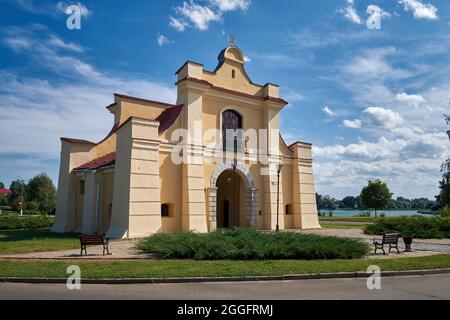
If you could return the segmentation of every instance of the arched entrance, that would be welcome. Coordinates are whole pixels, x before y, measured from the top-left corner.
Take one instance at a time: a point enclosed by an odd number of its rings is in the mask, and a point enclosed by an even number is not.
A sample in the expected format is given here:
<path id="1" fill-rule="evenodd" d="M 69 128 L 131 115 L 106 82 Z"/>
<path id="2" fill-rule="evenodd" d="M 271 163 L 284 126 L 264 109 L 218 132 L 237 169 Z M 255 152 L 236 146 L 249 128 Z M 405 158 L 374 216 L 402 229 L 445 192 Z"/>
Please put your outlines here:
<path id="1" fill-rule="evenodd" d="M 253 180 L 249 170 L 239 163 L 234 172 L 232 164 L 224 164 L 215 170 L 212 176 L 210 188 L 208 190 L 209 224 L 211 232 L 217 228 L 240 227 L 256 227 L 257 223 L 257 190 L 254 186 Z"/>
<path id="2" fill-rule="evenodd" d="M 245 186 L 243 181 L 239 174 L 235 173 L 233 170 L 225 170 L 219 177 L 217 181 L 217 228 L 221 228 L 244 227 L 246 222 L 245 219 L 245 205 L 241 196 L 241 190 L 245 190 Z"/>

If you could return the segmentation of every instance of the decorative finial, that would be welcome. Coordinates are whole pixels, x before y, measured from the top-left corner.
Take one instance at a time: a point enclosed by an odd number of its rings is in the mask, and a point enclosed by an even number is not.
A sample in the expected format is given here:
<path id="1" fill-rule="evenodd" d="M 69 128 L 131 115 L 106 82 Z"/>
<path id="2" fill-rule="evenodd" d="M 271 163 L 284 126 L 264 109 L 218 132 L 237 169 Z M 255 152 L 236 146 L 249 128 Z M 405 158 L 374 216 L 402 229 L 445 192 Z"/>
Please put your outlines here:
<path id="1" fill-rule="evenodd" d="M 228 43 L 229 41 L 228 46 L 231 47 L 236 47 L 235 40 L 235 36 L 233 35 L 229 35 L 228 38 Z"/>

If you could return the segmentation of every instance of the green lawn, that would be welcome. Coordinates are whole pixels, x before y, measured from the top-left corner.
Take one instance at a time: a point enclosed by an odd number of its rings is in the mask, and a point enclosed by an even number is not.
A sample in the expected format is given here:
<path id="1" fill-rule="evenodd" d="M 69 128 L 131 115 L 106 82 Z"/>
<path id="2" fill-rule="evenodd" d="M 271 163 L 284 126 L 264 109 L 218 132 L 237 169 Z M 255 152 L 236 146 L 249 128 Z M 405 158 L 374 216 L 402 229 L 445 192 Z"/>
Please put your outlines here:
<path id="1" fill-rule="evenodd" d="M 31 252 L 54 251 L 79 248 L 79 238 L 72 234 L 63 234 L 51 233 L 49 229 L 40 229 L 38 230 L 12 230 L 0 231 L 0 254 L 26 253 Z"/>
<path id="2" fill-rule="evenodd" d="M 82 261 L 26 261 L 0 260 L 0 275 L 4 277 L 31 277 L 64 278 L 68 276 L 66 272 L 68 266 L 76 264 L 81 267 L 81 276 L 86 279 L 115 278 L 141 278 L 196 277 L 241 276 L 259 276 L 319 273 L 348 272 L 366 271 L 370 265 L 379 265 L 382 271 L 397 271 L 446 268 L 450 268 L 450 254 L 411 258 L 356 260 L 288 260 L 246 261 L 223 261 L 165 260 L 113 261 L 98 261 L 94 262 Z"/>
<path id="3" fill-rule="evenodd" d="M 319 219 L 321 221 L 325 220 L 324 221 L 343 222 L 372 222 L 376 219 L 373 217 L 365 217 L 347 216 L 329 217 L 325 216 L 327 217 L 320 216 Z"/>
<path id="4" fill-rule="evenodd" d="M 337 222 L 320 222 L 321 227 L 327 229 L 365 229 L 363 228 L 367 225 L 365 224 L 356 224 L 341 222 L 343 223 Z"/>

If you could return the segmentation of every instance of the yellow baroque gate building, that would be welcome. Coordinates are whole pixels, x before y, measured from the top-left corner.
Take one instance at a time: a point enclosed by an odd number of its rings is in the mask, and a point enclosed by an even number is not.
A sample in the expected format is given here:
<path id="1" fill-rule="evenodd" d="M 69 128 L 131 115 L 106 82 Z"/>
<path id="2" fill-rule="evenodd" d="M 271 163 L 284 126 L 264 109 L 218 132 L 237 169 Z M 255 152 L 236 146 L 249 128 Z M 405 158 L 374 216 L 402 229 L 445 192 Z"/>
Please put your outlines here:
<path id="1" fill-rule="evenodd" d="M 61 154 L 58 187 L 55 232 L 105 233 L 110 238 L 138 238 L 161 232 L 197 231 L 208 232 L 218 228 L 251 227 L 267 230 L 284 229 L 303 229 L 320 228 L 317 213 L 311 151 L 312 145 L 304 142 L 296 142 L 287 146 L 279 132 L 279 113 L 288 103 L 279 97 L 279 86 L 270 83 L 259 85 L 252 82 L 244 69 L 244 57 L 240 49 L 230 45 L 219 54 L 217 67 L 213 72 L 204 70 L 203 65 L 188 60 L 177 72 L 177 104 L 172 104 L 116 94 L 114 103 L 106 107 L 114 115 L 114 124 L 109 134 L 99 143 L 76 139 L 61 138 Z"/>

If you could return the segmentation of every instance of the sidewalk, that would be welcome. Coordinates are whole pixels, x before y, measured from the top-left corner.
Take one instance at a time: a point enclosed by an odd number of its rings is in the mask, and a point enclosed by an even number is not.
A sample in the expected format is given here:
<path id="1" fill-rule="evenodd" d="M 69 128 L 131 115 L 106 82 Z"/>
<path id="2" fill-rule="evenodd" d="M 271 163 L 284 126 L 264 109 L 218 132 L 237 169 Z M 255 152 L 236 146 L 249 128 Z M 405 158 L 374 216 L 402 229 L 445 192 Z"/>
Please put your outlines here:
<path id="1" fill-rule="evenodd" d="M 315 230 L 290 230 L 288 231 L 298 232 L 306 234 L 315 234 L 327 236 L 333 236 L 357 239 L 360 239 L 369 244 L 372 245 L 373 239 L 381 239 L 383 236 L 376 236 L 364 234 L 363 230 L 359 229 L 317 229 Z M 412 246 L 413 250 L 417 252 L 425 252 L 446 253 L 450 253 L 450 239 L 414 239 Z M 399 241 L 399 247 L 401 251 L 405 248 L 401 238 Z"/>
<path id="2" fill-rule="evenodd" d="M 88 256 L 80 256 L 80 249 L 76 249 L 60 251 L 30 253 L 18 254 L 0 255 L 0 259 L 12 258 L 13 259 L 83 259 L 87 260 L 94 259 L 102 259 L 106 260 L 121 259 L 149 259 L 153 258 L 150 254 L 140 254 L 135 248 L 137 240 L 123 240 L 119 241 L 110 241 L 109 246 L 110 252 L 113 254 L 103 256 L 103 246 L 89 246 L 87 249 Z"/>

